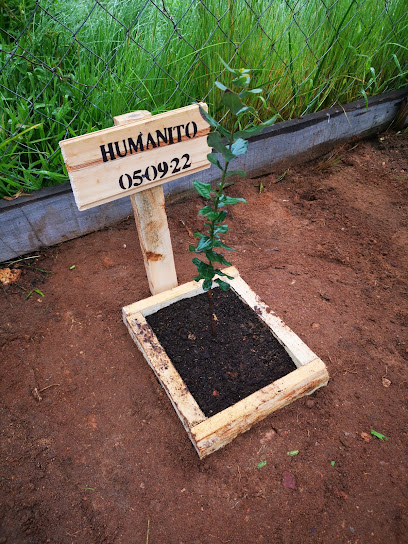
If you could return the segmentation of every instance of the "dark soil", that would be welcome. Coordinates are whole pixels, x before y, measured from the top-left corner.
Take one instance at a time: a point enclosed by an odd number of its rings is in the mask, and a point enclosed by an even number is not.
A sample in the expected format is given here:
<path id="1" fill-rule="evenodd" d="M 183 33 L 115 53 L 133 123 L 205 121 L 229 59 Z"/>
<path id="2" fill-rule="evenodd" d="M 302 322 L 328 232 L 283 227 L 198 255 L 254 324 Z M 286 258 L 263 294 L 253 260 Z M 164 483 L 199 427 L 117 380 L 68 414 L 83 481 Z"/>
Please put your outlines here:
<path id="1" fill-rule="evenodd" d="M 228 244 L 237 249 L 229 258 L 249 285 L 327 365 L 330 376 L 328 386 L 275 412 L 217 452 L 200 461 L 173 407 L 122 322 L 121 307 L 150 296 L 134 220 L 48 249 L 37 258 L 13 264 L 23 269 L 19 282 L 0 290 L 0 544 L 361 544 L 406 544 L 408 531 L 407 426 L 408 296 L 408 134 L 385 133 L 374 139 L 337 148 L 334 154 L 288 170 L 278 169 L 261 179 L 243 179 L 229 189 L 231 196 L 245 197 L 247 204 L 234 206 L 229 218 Z M 167 207 L 179 284 L 188 282 L 196 274 L 189 250 L 190 234 L 202 226 L 196 214 L 203 202 L 193 197 Z M 371 435 L 371 429 L 387 436 L 388 443 Z"/>
<path id="2" fill-rule="evenodd" d="M 231 289 L 226 292 L 214 288 L 212 296 L 216 318 L 216 336 L 212 336 L 209 314 L 208 297 L 206 293 L 179 301 L 151 315 L 146 318 L 172 362 L 203 412 L 208 417 L 228 407 L 296 369 L 296 365 L 262 320 L 257 317 L 256 313 L 237 296 Z"/>

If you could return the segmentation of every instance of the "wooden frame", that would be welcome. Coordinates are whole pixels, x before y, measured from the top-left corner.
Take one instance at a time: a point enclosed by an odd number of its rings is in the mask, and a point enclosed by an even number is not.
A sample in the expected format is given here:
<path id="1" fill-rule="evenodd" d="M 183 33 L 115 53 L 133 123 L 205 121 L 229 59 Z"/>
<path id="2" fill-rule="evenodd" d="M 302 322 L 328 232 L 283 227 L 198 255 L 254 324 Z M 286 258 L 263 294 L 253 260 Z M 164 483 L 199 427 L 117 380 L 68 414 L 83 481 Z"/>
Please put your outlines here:
<path id="1" fill-rule="evenodd" d="M 227 280 L 233 290 L 245 303 L 249 305 L 268 326 L 273 334 L 284 347 L 298 368 L 284 377 L 270 384 L 211 417 L 206 417 L 191 394 L 152 330 L 146 321 L 145 317 L 184 298 L 193 297 L 203 292 L 201 284 L 193 281 L 135 303 L 123 308 L 123 318 L 132 337 L 156 375 L 171 401 L 201 459 L 219 449 L 274 411 L 328 383 L 329 376 L 325 365 L 310 348 L 261 301 L 240 276 L 236 268 L 230 267 L 224 271 L 234 279 Z"/>

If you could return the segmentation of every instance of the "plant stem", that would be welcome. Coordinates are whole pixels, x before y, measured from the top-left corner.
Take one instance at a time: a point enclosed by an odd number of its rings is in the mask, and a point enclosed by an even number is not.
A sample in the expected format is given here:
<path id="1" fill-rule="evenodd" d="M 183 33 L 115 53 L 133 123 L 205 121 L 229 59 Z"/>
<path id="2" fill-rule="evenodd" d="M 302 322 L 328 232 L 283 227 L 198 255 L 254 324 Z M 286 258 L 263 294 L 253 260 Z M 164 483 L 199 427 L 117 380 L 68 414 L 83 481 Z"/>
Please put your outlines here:
<path id="1" fill-rule="evenodd" d="M 228 169 L 229 165 L 229 161 L 225 161 L 224 170 L 223 168 L 221 180 L 217 189 L 216 194 L 217 195 L 214 201 L 214 211 L 218 211 L 218 206 L 220 198 L 223 193 L 226 176 Z M 213 302 L 212 295 L 212 289 L 207 290 L 209 308 L 211 332 L 212 336 L 216 336 L 216 322 L 214 314 Z M 214 232 L 216 221 L 212 219 L 209 234 L 211 240 L 214 240 Z M 233 142 L 233 132 L 232 130 L 229 142 L 230 148 Z M 211 265 L 213 265 L 213 261 L 209 260 Z"/>
<path id="2" fill-rule="evenodd" d="M 212 289 L 209 289 L 207 292 L 209 308 L 210 319 L 211 331 L 212 336 L 216 336 L 216 322 L 214 314 L 213 302 L 212 295 Z"/>

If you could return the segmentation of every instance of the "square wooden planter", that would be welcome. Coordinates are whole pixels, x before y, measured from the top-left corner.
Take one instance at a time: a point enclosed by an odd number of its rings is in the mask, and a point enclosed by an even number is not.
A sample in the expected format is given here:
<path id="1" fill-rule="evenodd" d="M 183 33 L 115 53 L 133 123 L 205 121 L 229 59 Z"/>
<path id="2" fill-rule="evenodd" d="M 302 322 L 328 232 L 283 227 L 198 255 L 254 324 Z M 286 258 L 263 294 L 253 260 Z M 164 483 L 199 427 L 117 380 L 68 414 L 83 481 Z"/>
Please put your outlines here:
<path id="1" fill-rule="evenodd" d="M 228 275 L 233 276 L 232 280 L 221 279 L 229 282 L 233 290 L 265 323 L 293 360 L 297 369 L 209 418 L 205 416 L 170 360 L 145 318 L 147 316 L 182 299 L 192 297 L 204 293 L 201 284 L 193 281 L 132 304 L 123 308 L 123 319 L 131 335 L 166 392 L 198 453 L 199 457 L 203 458 L 230 442 L 239 434 L 248 430 L 255 423 L 261 420 L 274 411 L 328 383 L 329 376 L 325 364 L 281 319 L 271 312 L 240 276 L 236 268 L 232 267 L 224 270 Z"/>

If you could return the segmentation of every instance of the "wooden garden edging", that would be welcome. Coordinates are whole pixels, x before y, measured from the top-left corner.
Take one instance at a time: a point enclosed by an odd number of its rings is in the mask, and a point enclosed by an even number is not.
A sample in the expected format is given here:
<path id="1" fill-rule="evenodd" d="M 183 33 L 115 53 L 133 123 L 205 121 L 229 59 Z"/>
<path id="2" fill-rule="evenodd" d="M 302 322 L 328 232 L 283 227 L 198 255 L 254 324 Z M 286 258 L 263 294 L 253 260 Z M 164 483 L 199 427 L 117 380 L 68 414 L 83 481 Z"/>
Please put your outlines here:
<path id="1" fill-rule="evenodd" d="M 308 158 L 321 154 L 337 143 L 353 138 L 362 138 L 387 129 L 397 114 L 401 101 L 408 96 L 408 87 L 370 98 L 368 111 L 363 100 L 308 115 L 301 119 L 278 123 L 250 140 L 249 151 L 241 160 L 237 159 L 234 164 L 234 168 L 243 168 L 251 176 L 270 171 L 273 165 L 290 160 L 294 162 L 306 154 Z M 132 207 L 129 199 L 120 199 L 82 212 L 78 211 L 69 182 L 59 186 L 47 188 L 36 192 L 33 196 L 20 198 L 15 201 L 0 200 L 0 262 L 12 259 L 18 256 L 77 237 L 114 224 L 126 217 L 132 215 Z M 191 190 L 194 178 L 208 183 L 218 179 L 219 170 L 213 166 L 207 170 L 171 181 L 164 187 L 164 195 L 174 197 L 181 193 Z"/>
<path id="2" fill-rule="evenodd" d="M 202 282 L 190 282 L 134 303 L 123 308 L 123 319 L 131 335 L 168 396 L 200 458 L 201 459 L 221 448 L 273 412 L 327 384 L 330 376 L 324 363 L 280 318 L 267 307 L 239 275 L 238 271 L 234 266 L 223 270 L 233 279 L 221 278 L 230 284 L 231 288 L 258 316 L 269 328 L 273 335 L 285 349 L 297 367 L 294 371 L 275 381 L 209 418 L 205 416 L 174 366 L 145 318 L 163 308 L 183 299 L 193 297 L 203 293 Z M 219 287 L 214 283 L 213 288 Z"/>

